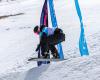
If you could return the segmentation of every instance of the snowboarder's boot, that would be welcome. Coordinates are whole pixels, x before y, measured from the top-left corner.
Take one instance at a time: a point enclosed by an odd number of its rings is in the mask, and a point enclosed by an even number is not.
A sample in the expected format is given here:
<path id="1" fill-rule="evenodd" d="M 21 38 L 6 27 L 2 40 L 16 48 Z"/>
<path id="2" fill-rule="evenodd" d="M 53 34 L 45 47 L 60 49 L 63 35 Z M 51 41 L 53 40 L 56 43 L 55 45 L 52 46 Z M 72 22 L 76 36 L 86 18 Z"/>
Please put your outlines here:
<path id="1" fill-rule="evenodd" d="M 46 51 L 43 57 L 44 58 L 48 59 L 49 57 L 50 59 L 50 56 Z"/>
<path id="2" fill-rule="evenodd" d="M 52 52 L 53 58 L 58 59 L 60 58 L 57 50 L 55 50 L 53 54 Z"/>

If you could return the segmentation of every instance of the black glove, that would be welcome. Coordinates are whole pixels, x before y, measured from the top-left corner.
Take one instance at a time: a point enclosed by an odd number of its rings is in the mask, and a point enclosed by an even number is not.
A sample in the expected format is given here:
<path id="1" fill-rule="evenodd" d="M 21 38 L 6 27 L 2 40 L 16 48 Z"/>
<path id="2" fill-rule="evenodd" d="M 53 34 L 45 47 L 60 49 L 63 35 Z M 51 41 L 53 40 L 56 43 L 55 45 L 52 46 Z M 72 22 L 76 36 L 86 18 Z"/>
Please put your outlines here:
<path id="1" fill-rule="evenodd" d="M 40 44 L 38 44 L 36 50 L 35 49 L 36 53 L 39 49 L 40 47 Z"/>

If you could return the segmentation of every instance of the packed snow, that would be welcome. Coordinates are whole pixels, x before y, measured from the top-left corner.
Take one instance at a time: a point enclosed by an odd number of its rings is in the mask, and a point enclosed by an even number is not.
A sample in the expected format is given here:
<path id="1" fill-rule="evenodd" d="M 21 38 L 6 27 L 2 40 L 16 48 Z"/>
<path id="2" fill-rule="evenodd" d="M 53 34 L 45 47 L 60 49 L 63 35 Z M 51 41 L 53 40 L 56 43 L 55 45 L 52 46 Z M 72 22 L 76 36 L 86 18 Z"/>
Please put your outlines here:
<path id="1" fill-rule="evenodd" d="M 98 0 L 79 0 L 80 7 L 82 12 L 84 25 L 85 32 L 85 36 L 87 43 L 89 51 L 89 56 L 80 56 L 79 47 L 80 26 L 79 20 L 76 11 L 75 7 L 74 0 L 54 0 L 54 5 L 58 23 L 58 27 L 62 28 L 64 32 L 66 35 L 66 41 L 62 43 L 63 48 L 64 56 L 67 60 L 55 62 L 51 62 L 51 64 L 45 65 L 38 67 L 36 61 L 34 61 L 28 62 L 27 59 L 32 56 L 36 57 L 37 55 L 35 51 L 36 48 L 39 41 L 38 36 L 33 33 L 33 29 L 35 25 L 39 25 L 42 8 L 44 1 L 45 0 L 1 0 L 0 3 L 0 80 L 100 80 L 100 30 L 100 26 L 99 28 L 100 20 L 100 1 Z M 49 25 L 51 28 L 51 26 L 50 15 L 49 16 Z"/>

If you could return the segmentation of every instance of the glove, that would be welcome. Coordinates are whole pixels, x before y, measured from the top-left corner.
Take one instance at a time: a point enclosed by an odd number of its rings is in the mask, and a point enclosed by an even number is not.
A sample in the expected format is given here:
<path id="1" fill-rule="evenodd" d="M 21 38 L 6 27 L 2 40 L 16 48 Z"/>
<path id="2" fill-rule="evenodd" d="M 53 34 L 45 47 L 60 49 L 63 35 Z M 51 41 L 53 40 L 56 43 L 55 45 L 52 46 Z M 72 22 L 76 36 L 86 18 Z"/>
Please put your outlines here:
<path id="1" fill-rule="evenodd" d="M 35 49 L 36 53 L 39 49 L 40 47 L 40 44 L 38 44 L 36 50 Z"/>

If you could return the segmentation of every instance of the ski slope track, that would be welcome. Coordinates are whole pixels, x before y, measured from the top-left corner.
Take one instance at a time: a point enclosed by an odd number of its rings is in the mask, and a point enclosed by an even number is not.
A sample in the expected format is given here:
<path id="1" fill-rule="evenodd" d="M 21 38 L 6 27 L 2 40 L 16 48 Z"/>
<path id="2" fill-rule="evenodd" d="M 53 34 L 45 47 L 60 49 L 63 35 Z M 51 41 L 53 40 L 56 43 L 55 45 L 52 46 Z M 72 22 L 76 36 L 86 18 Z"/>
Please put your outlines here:
<path id="1" fill-rule="evenodd" d="M 34 26 L 40 23 L 40 17 L 42 8 L 44 1 L 45 0 L 18 0 L 6 2 L 6 0 L 0 2 L 0 17 L 2 17 L 2 19 L 0 19 L 0 80 L 100 80 L 100 19 L 100 1 L 98 0 L 79 0 L 80 7 L 82 12 L 85 33 L 86 41 L 87 39 L 87 44 L 89 51 L 89 56 L 80 56 L 79 47 L 80 26 L 79 20 L 75 7 L 74 0 L 54 0 L 54 3 L 55 11 L 58 23 L 58 26 L 63 29 L 63 30 L 66 35 L 66 41 L 62 43 L 63 53 L 64 51 L 64 58 L 67 60 L 56 62 L 51 62 L 51 63 L 47 65 L 43 65 L 39 67 L 37 67 L 37 63 L 34 61 L 27 61 L 29 57 L 34 56 L 36 58 L 37 54 L 35 50 L 39 41 L 38 38 L 40 38 L 31 31 L 34 27 Z M 51 20 L 49 20 L 49 26 L 52 27 Z M 6 16 L 8 15 L 10 16 L 8 17 L 4 18 L 1 16 Z M 17 15 L 15 14 L 21 14 L 19 13 L 24 13 L 21 15 Z M 11 16 L 9 15 L 16 15 L 16 16 Z M 49 17 L 50 19 L 50 15 L 49 13 Z"/>

